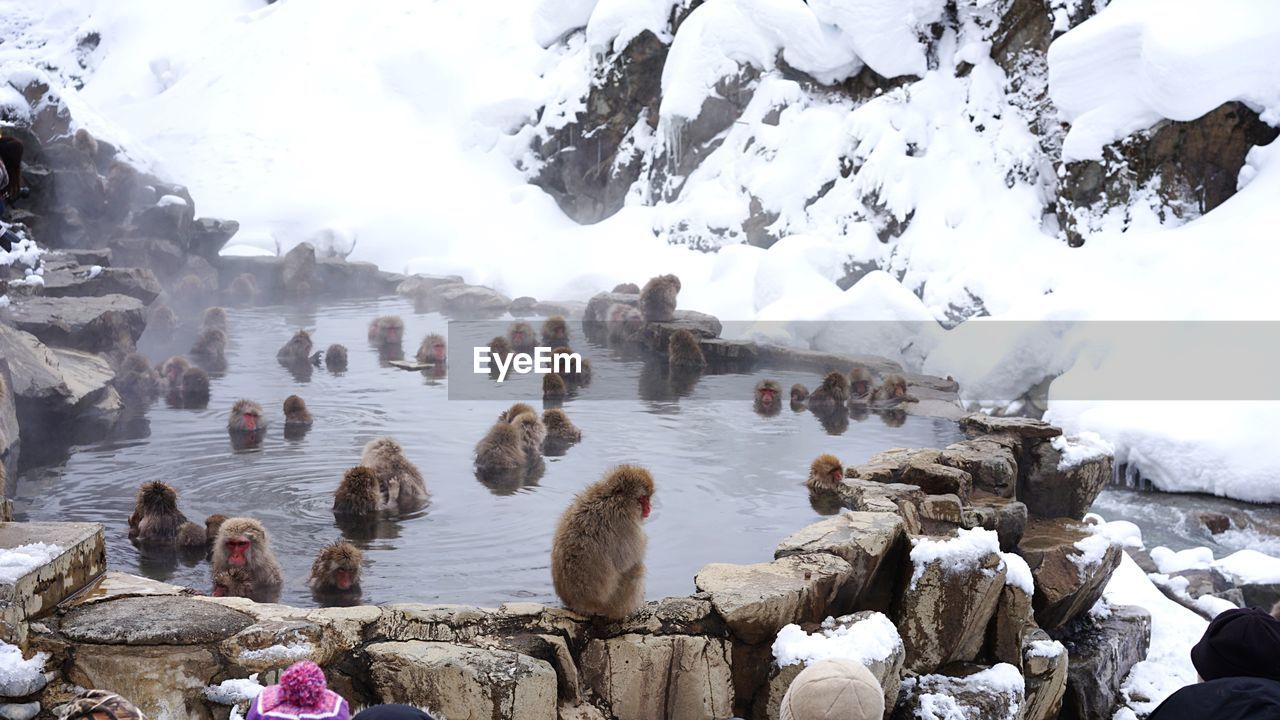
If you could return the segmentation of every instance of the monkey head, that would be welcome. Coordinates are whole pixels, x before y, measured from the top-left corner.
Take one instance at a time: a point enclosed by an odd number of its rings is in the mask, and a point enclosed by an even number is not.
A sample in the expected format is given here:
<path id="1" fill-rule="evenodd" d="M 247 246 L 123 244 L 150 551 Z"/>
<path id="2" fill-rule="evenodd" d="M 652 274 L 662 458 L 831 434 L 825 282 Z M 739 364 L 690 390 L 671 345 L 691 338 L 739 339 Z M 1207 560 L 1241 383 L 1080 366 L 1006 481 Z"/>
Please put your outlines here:
<path id="1" fill-rule="evenodd" d="M 343 591 L 350 591 L 358 588 L 363 557 L 363 553 L 353 545 L 343 540 L 323 548 L 312 566 L 312 581 L 317 588 L 330 587 Z"/>
<path id="2" fill-rule="evenodd" d="M 902 399 L 906 397 L 907 393 L 907 382 L 904 376 L 895 373 L 886 376 L 883 381 L 883 385 L 890 399 Z"/>
<path id="3" fill-rule="evenodd" d="M 190 368 L 190 366 L 186 359 L 179 356 L 168 358 L 162 366 L 162 373 L 167 381 L 172 385 L 176 386 L 180 383 L 184 372 Z"/>
<path id="4" fill-rule="evenodd" d="M 303 399 L 296 395 L 290 395 L 285 400 L 283 404 L 283 411 L 286 416 L 307 412 L 306 404 Z"/>
<path id="5" fill-rule="evenodd" d="M 856 396 L 865 396 L 870 392 L 871 388 L 872 378 L 870 373 L 867 369 L 860 367 L 854 367 L 849 374 L 849 382 L 852 393 Z"/>
<path id="6" fill-rule="evenodd" d="M 543 379 L 543 395 L 544 399 L 561 399 L 567 394 L 567 387 L 565 381 L 559 374 L 553 373 L 547 373 Z"/>
<path id="7" fill-rule="evenodd" d="M 756 385 L 755 390 L 756 400 L 761 407 L 767 410 L 776 407 L 779 400 L 780 390 L 780 386 L 776 381 L 770 380 L 762 380 Z"/>
<path id="8" fill-rule="evenodd" d="M 151 481 L 143 484 L 139 490 L 136 503 L 144 514 L 164 514 L 177 512 L 177 494 L 175 489 L 169 484 L 159 481 Z"/>
<path id="9" fill-rule="evenodd" d="M 207 517 L 205 521 L 206 535 L 206 541 L 211 543 L 215 540 L 222 525 L 227 519 L 226 515 L 218 514 L 214 514 Z"/>
<path id="10" fill-rule="evenodd" d="M 556 408 L 545 410 L 542 416 L 542 421 L 548 433 L 553 435 L 566 429 L 571 423 L 563 410 Z"/>
<path id="11" fill-rule="evenodd" d="M 229 427 L 234 430 L 238 430 L 252 433 L 264 428 L 262 421 L 263 410 L 259 404 L 251 400 L 242 399 L 235 402 L 232 407 L 229 420 Z"/>
<path id="12" fill-rule="evenodd" d="M 373 321 L 369 329 L 369 340 L 392 345 L 400 344 L 403 340 L 404 324 L 402 319 L 397 316 L 384 316 Z"/>
<path id="13" fill-rule="evenodd" d="M 564 318 L 558 315 L 555 315 L 548 318 L 544 323 L 542 330 L 542 337 L 544 344 L 553 346 L 564 345 L 568 344 L 568 333 L 567 324 Z"/>
<path id="14" fill-rule="evenodd" d="M 255 562 L 259 553 L 267 541 L 267 533 L 261 523 L 251 518 L 232 518 L 223 522 L 217 537 L 215 552 L 215 567 L 222 563 L 229 568 L 246 568 Z"/>
<path id="15" fill-rule="evenodd" d="M 207 327 L 225 328 L 227 324 L 227 315 L 225 309 L 218 307 L 211 307 L 204 312 L 203 319 L 203 325 Z"/>
<path id="16" fill-rule="evenodd" d="M 797 383 L 790 388 L 790 398 L 792 403 L 802 403 L 808 399 L 809 393 L 807 388 L 803 384 Z"/>
<path id="17" fill-rule="evenodd" d="M 441 364 L 445 362 L 447 351 L 447 347 L 445 339 L 441 335 L 435 334 L 430 334 L 425 339 L 423 343 L 424 352 L 425 357 L 432 360 L 435 364 Z"/>
<path id="18" fill-rule="evenodd" d="M 518 322 L 511 325 L 508 332 L 508 336 L 513 347 L 518 348 L 525 348 L 533 345 L 533 333 L 532 328 L 526 323 Z"/>
<path id="19" fill-rule="evenodd" d="M 810 478 L 813 483 L 825 487 L 836 488 L 844 481 L 844 469 L 839 459 L 829 454 L 824 454 L 815 459 L 811 465 Z"/>
<path id="20" fill-rule="evenodd" d="M 508 422 L 514 422 L 519 415 L 526 414 L 530 414 L 536 416 L 536 412 L 533 407 L 525 403 L 516 403 L 499 415 L 499 421 Z"/>
<path id="21" fill-rule="evenodd" d="M 621 465 L 614 469 L 607 478 L 604 488 L 612 500 L 624 506 L 630 505 L 639 511 L 640 519 L 648 518 L 651 512 L 651 499 L 654 493 L 654 482 L 650 473 L 641 467 L 630 465 Z"/>
<path id="22" fill-rule="evenodd" d="M 824 378 L 822 385 L 824 389 L 831 393 L 847 394 L 849 387 L 849 379 L 842 373 L 833 371 L 827 374 Z"/>

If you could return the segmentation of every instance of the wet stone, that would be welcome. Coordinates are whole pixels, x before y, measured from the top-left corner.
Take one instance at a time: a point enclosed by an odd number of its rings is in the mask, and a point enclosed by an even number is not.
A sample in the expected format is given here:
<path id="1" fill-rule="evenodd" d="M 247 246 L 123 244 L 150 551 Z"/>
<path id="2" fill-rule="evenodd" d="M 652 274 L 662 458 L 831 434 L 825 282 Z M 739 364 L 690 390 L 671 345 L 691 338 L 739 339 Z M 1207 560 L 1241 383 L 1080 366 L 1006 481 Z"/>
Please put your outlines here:
<path id="1" fill-rule="evenodd" d="M 250 615 L 213 603 L 186 597 L 134 597 L 105 602 L 76 609 L 67 614 L 61 625 L 62 634 L 74 642 L 115 645 L 201 645 L 221 641 L 252 625 L 254 620 Z"/>

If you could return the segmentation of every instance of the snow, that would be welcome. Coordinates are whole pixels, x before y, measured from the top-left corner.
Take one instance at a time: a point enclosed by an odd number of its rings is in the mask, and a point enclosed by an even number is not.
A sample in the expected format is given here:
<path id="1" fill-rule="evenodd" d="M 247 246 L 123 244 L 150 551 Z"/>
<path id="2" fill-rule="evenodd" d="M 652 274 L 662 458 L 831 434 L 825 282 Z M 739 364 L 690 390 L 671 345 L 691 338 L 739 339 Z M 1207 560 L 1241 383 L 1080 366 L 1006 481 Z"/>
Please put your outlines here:
<path id="1" fill-rule="evenodd" d="M 53 544 L 38 542 L 21 545 L 14 548 L 0 549 L 0 583 L 6 583 L 11 584 L 31 572 L 51 562 L 64 552 L 64 548 Z"/>
<path id="2" fill-rule="evenodd" d="M 246 679 L 233 679 L 225 680 L 217 686 L 206 687 L 204 691 L 205 697 L 212 702 L 224 705 L 234 705 L 244 702 L 251 702 L 264 688 L 258 681 L 258 673 L 253 673 Z"/>
<path id="3" fill-rule="evenodd" d="M 87 278 L 92 279 L 98 277 L 103 271 L 103 267 L 98 265 L 94 265 L 89 268 Z"/>
<path id="4" fill-rule="evenodd" d="M 1111 456 L 1114 452 L 1114 446 L 1096 433 L 1090 432 L 1083 432 L 1074 437 L 1059 436 L 1052 439 L 1051 445 L 1061 453 L 1061 458 L 1058 464 L 1058 470 L 1064 471 L 1096 459 Z"/>
<path id="5" fill-rule="evenodd" d="M 1280 558 L 1275 558 L 1253 549 L 1244 549 L 1235 552 L 1213 563 L 1213 567 L 1219 570 L 1236 584 L 1265 584 L 1280 583 Z"/>
<path id="6" fill-rule="evenodd" d="M 811 634 L 805 633 L 798 625 L 788 624 L 780 630 L 772 646 L 773 655 L 777 665 L 784 666 L 802 663 L 806 665 L 825 660 L 844 659 L 867 665 L 871 663 L 882 661 L 901 650 L 902 642 L 897 629 L 887 617 L 880 613 L 873 614 L 848 626 L 838 626 L 834 618 L 828 617 L 819 630 Z"/>
<path id="7" fill-rule="evenodd" d="M 0 641 L 0 690 L 8 697 L 22 697 L 36 691 L 42 682 L 44 667 L 50 655 L 43 652 L 37 653 L 28 659 L 24 659 L 22 649 L 16 646 Z"/>
<path id="8" fill-rule="evenodd" d="M 1087 513 L 1084 520 L 1089 524 L 1093 533 L 1107 538 L 1110 542 L 1123 548 L 1143 549 L 1144 545 L 1140 528 L 1133 522 L 1120 520 L 1107 522 L 1095 513 Z"/>
<path id="9" fill-rule="evenodd" d="M 310 643 L 303 641 L 294 643 L 280 644 L 261 649 L 240 651 L 239 658 L 244 661 L 285 665 L 298 661 L 311 658 L 316 649 Z"/>
<path id="10" fill-rule="evenodd" d="M 1070 560 L 1077 566 L 1082 580 L 1101 564 L 1112 545 L 1112 541 L 1107 535 L 1093 531 L 1088 536 L 1074 543 L 1074 547 L 1082 552 L 1078 555 L 1070 555 Z"/>
<path id="11" fill-rule="evenodd" d="M 1023 590 L 1029 596 L 1034 595 L 1034 577 L 1024 558 L 1014 553 L 1008 553 L 1000 552 L 1000 557 L 1004 560 L 1007 571 L 1005 581 L 1006 585 L 1017 587 Z"/>
<path id="12" fill-rule="evenodd" d="M 1052 640 L 1034 640 L 1029 645 L 1028 655 L 1035 657 L 1059 657 L 1067 650 L 1060 641 Z"/>
<path id="13" fill-rule="evenodd" d="M 933 539 L 926 537 L 915 537 L 911 539 L 912 545 L 910 556 L 914 569 L 910 584 L 913 589 L 929 564 L 936 562 L 941 564 L 943 571 L 957 573 L 978 568 L 988 555 L 1000 553 L 998 536 L 995 531 L 982 528 L 964 529 L 957 529 L 955 538 Z"/>
<path id="14" fill-rule="evenodd" d="M 182 197 L 174 195 L 164 195 L 158 199 L 156 204 L 160 207 L 179 206 L 187 206 L 187 201 Z"/>
<path id="15" fill-rule="evenodd" d="M 962 678 L 934 674 L 904 679 L 903 688 L 909 694 L 917 684 L 942 692 L 922 692 L 919 696 L 919 707 L 916 717 L 920 720 L 966 720 L 973 715 L 965 712 L 955 696 L 962 691 L 978 695 L 1006 695 L 1010 697 L 1010 704 L 1004 718 L 1015 718 L 1021 715 L 1020 701 L 1025 697 L 1025 680 L 1016 667 L 1006 663 L 997 663 L 991 667 Z"/>
<path id="16" fill-rule="evenodd" d="M 837 27 L 859 58 L 882 76 L 892 78 L 904 75 L 923 75 L 927 69 L 926 47 L 922 41 L 927 31 L 926 27 L 941 18 L 946 3 L 936 0 L 812 0 L 809 4 L 815 14 L 821 21 Z"/>
<path id="17" fill-rule="evenodd" d="M 1190 548 L 1175 552 L 1165 546 L 1158 546 L 1151 549 L 1150 556 L 1160 573 L 1169 574 L 1192 569 L 1207 569 L 1214 563 L 1214 555 L 1212 549 L 1205 547 Z"/>

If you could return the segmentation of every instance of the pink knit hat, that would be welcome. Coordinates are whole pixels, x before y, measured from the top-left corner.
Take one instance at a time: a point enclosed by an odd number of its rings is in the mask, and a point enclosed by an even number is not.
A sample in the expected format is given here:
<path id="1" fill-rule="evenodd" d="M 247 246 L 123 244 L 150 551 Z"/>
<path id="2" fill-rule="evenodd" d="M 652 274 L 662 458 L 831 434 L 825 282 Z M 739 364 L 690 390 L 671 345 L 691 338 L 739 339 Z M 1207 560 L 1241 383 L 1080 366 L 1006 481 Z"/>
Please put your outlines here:
<path id="1" fill-rule="evenodd" d="M 347 702 L 338 695 L 327 689 L 325 677 L 320 667 L 311 661 L 301 661 L 291 666 L 282 673 L 279 684 L 265 688 L 251 705 L 247 720 L 349 720 L 349 710 Z"/>

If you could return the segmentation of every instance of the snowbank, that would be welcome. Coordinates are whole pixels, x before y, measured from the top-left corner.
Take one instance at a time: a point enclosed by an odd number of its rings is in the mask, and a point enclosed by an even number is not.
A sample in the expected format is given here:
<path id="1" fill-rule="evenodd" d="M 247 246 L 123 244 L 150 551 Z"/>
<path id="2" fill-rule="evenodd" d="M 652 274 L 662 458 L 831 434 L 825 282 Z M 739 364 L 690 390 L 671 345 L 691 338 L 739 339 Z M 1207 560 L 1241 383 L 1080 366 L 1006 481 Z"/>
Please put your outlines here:
<path id="1" fill-rule="evenodd" d="M 824 621 L 820 630 L 812 634 L 805 633 L 798 625 L 789 624 L 780 630 L 772 646 L 773 656 L 777 665 L 784 666 L 802 663 L 806 665 L 825 660 L 842 659 L 867 664 L 888 658 L 902 647 L 902 641 L 896 628 L 888 618 L 879 612 L 874 614 L 847 627 L 836 626 L 834 618 L 829 617 Z"/>
<path id="2" fill-rule="evenodd" d="M 64 548 L 53 544 L 37 542 L 23 545 L 10 549 L 0 549 L 0 583 L 7 583 L 11 584 L 32 571 L 49 563 L 64 552 Z"/>

